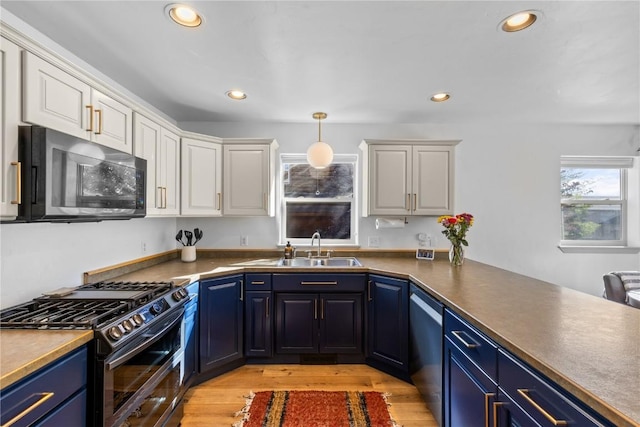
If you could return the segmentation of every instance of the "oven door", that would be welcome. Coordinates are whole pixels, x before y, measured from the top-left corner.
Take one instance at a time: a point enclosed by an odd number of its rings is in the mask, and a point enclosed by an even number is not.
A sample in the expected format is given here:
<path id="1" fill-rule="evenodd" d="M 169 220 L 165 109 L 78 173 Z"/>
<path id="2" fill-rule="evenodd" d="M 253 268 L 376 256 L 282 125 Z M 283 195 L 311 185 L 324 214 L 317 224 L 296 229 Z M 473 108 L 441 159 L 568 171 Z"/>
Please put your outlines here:
<path id="1" fill-rule="evenodd" d="M 181 376 L 183 353 L 181 346 L 181 326 L 184 310 L 183 308 L 172 313 L 163 321 L 151 326 L 135 340 L 106 358 L 102 364 L 102 369 L 104 377 L 102 418 L 105 426 L 152 426 L 161 425 L 167 420 L 178 403 L 181 392 Z"/>

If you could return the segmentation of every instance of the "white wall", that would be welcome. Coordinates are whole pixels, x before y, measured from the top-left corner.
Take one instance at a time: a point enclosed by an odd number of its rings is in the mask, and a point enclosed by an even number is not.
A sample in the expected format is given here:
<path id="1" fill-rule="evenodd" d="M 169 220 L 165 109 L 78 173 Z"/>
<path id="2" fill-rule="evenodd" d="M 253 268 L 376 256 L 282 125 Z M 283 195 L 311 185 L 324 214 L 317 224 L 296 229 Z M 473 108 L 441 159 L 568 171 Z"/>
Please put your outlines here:
<path id="1" fill-rule="evenodd" d="M 566 254 L 557 249 L 560 229 L 559 188 L 559 155 L 635 155 L 640 142 L 638 126 L 536 125 L 491 124 L 397 125 L 332 124 L 328 122 L 323 125 L 323 139 L 332 145 L 336 153 L 359 153 L 358 146 L 362 139 L 463 139 L 456 149 L 455 212 L 471 212 L 477 219 L 468 234 L 469 247 L 466 254 L 469 258 L 598 296 L 602 290 L 602 275 L 610 270 L 640 269 L 640 254 Z M 177 227 L 190 229 L 198 227 L 206 231 L 201 247 L 240 247 L 240 235 L 249 235 L 249 247 L 273 248 L 277 242 L 277 224 L 274 218 L 246 219 L 221 218 L 213 219 L 178 219 Z M 179 123 L 183 129 L 223 137 L 263 137 L 276 138 L 280 146 L 279 153 L 302 153 L 315 138 L 317 127 L 313 124 L 225 123 L 189 123 Z M 417 233 L 424 232 L 433 236 L 433 246 L 447 248 L 448 244 L 435 217 L 409 218 L 405 229 L 375 230 L 374 218 L 361 218 L 360 223 L 360 244 L 366 248 L 368 236 L 379 236 L 382 248 L 417 248 Z"/>
<path id="2" fill-rule="evenodd" d="M 96 223 L 53 224 L 49 223 L 17 224 L 0 224 L 0 307 L 4 308 L 38 297 L 41 293 L 62 287 L 77 286 L 82 283 L 82 276 L 84 272 L 127 261 L 152 254 L 163 252 L 175 248 L 176 218 L 145 218 L 120 221 L 107 221 Z M 143 252 L 143 242 L 147 250 Z"/>

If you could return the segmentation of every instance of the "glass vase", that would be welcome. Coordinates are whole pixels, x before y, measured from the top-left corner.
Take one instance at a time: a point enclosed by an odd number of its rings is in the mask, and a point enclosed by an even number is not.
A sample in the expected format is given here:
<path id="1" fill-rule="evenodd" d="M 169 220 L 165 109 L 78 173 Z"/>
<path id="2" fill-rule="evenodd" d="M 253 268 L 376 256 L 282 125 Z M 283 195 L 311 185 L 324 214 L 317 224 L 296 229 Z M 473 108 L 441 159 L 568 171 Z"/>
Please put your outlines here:
<path id="1" fill-rule="evenodd" d="M 449 253 L 449 258 L 451 265 L 455 266 L 459 266 L 463 264 L 464 260 L 464 250 L 462 245 L 451 245 Z"/>

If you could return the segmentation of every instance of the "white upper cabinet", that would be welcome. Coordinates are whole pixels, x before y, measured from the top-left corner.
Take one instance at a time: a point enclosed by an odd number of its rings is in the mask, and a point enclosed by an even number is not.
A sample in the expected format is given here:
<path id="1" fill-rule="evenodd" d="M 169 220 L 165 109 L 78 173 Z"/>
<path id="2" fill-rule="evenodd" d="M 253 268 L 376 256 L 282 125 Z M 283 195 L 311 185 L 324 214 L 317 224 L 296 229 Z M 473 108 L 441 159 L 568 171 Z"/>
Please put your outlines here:
<path id="1" fill-rule="evenodd" d="M 181 216 L 222 216 L 222 144 L 190 138 L 182 138 L 181 145 Z"/>
<path id="2" fill-rule="evenodd" d="M 180 149 L 180 139 L 176 134 L 166 129 L 150 119 L 136 113 L 134 117 L 134 155 L 147 160 L 147 216 L 175 216 L 179 214 L 179 204 L 180 200 L 179 191 Z"/>
<path id="3" fill-rule="evenodd" d="M 0 171 L 0 218 L 4 220 L 13 220 L 17 215 L 21 196 L 20 191 L 21 181 L 19 177 L 21 166 L 18 160 L 18 127 L 20 123 L 20 48 L 5 38 L 1 38 L 0 47 Z"/>
<path id="4" fill-rule="evenodd" d="M 396 141 L 376 140 L 364 140 L 360 147 L 365 152 L 364 169 L 363 215 L 399 215 L 403 216 L 414 215 L 441 215 L 453 213 L 454 148 L 458 141 L 400 140 Z"/>
<path id="5" fill-rule="evenodd" d="M 127 153 L 132 153 L 132 109 L 92 88 L 87 84 L 50 63 L 31 53 L 25 51 L 23 55 L 23 121 L 54 129 L 84 139 L 96 142 Z"/>
<path id="6" fill-rule="evenodd" d="M 276 140 L 243 140 L 225 139 L 223 150 L 223 215 L 228 216 L 273 216 L 275 212 L 274 190 L 275 186 L 275 151 L 278 147 Z"/>

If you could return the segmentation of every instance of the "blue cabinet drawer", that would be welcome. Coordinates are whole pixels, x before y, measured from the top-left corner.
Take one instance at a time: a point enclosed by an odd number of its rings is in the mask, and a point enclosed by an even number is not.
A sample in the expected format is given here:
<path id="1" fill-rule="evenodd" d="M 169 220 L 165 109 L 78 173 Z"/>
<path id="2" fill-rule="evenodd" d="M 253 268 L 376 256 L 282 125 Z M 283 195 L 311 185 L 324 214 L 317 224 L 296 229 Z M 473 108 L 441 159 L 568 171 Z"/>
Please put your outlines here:
<path id="1" fill-rule="evenodd" d="M 251 273 L 245 275 L 245 286 L 246 290 L 251 291 L 257 291 L 272 290 L 272 281 L 271 274 L 255 274 Z"/>
<path id="2" fill-rule="evenodd" d="M 522 362 L 516 359 L 504 350 L 500 349 L 498 358 L 499 368 L 499 382 L 500 388 L 505 393 L 532 418 L 542 426 L 561 425 L 586 427 L 599 426 L 611 426 L 606 421 L 601 419 L 596 414 L 591 414 L 589 409 L 578 403 L 577 399 L 554 383 L 544 378 Z"/>
<path id="3" fill-rule="evenodd" d="M 345 274 L 309 273 L 307 274 L 273 274 L 273 291 L 300 292 L 340 292 L 344 291 L 353 292 L 363 292 L 365 288 L 365 274 Z"/>
<path id="4" fill-rule="evenodd" d="M 16 417 L 20 416 L 19 420 L 13 425 L 14 427 L 31 425 L 52 411 L 68 399 L 79 390 L 86 387 L 88 362 L 87 357 L 87 348 L 83 347 L 70 355 L 55 361 L 15 384 L 0 392 L 0 404 L 2 411 L 0 424 L 4 425 Z"/>
<path id="5" fill-rule="evenodd" d="M 445 326 L 445 336 L 464 354 L 483 371 L 490 378 L 497 383 L 497 356 L 498 350 L 497 345 L 472 326 L 452 312 L 448 308 L 445 312 L 444 328 Z"/>

